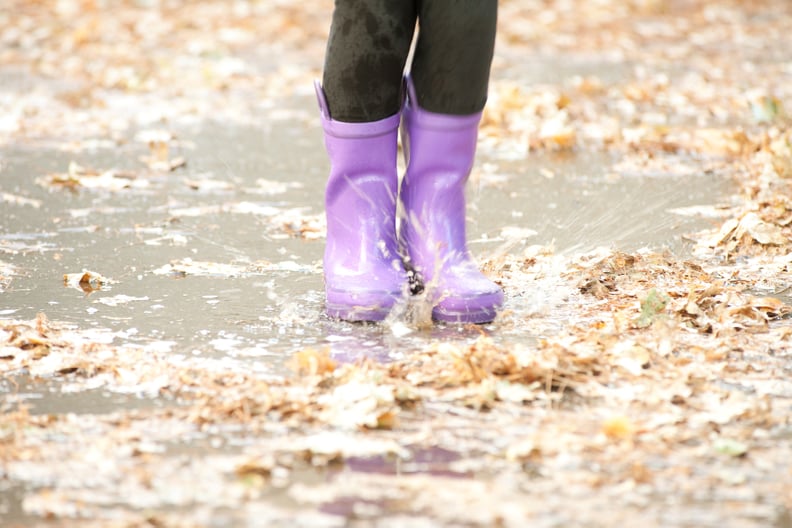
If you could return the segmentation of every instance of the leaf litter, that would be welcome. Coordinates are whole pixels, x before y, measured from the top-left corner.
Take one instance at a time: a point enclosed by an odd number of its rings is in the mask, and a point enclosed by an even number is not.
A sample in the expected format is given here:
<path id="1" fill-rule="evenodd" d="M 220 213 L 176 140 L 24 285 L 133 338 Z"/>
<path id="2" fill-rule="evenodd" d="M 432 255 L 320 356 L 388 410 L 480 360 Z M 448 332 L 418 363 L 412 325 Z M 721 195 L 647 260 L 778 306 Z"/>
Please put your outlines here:
<path id="1" fill-rule="evenodd" d="M 34 320 L 0 319 L 0 369 L 5 384 L 20 376 L 73 393 L 133 394 L 159 404 L 111 412 L 35 414 L 12 389 L 5 394 L 0 422 L 0 456 L 3 479 L 23 487 L 20 505 L 27 518 L 65 526 L 204 525 L 342 526 L 351 518 L 357 525 L 526 526 L 639 524 L 643 526 L 782 526 L 792 509 L 790 339 L 788 296 L 792 226 L 792 140 L 787 112 L 791 95 L 785 39 L 792 14 L 783 2 L 707 4 L 680 3 L 678 16 L 662 2 L 572 2 L 576 17 L 546 2 L 502 1 L 498 59 L 481 131 L 482 149 L 497 176 L 499 160 L 529 160 L 534 151 L 569 153 L 596 148 L 618 153 L 612 172 L 621 176 L 695 175 L 708 170 L 736 180 L 738 192 L 731 203 L 677 210 L 711 219 L 712 229 L 685 235 L 694 246 L 686 259 L 663 251 L 602 249 L 570 256 L 541 245 L 495 254 L 482 267 L 516 300 L 543 288 L 556 295 L 535 309 L 511 310 L 471 340 L 410 341 L 408 353 L 386 364 L 367 359 L 341 363 L 318 347 L 294 351 L 291 375 L 275 376 L 232 362 L 171 353 L 169 346 L 128 343 L 123 335 L 49 321 L 43 314 Z M 111 13 L 96 3 L 60 1 L 47 17 L 18 1 L 0 19 L 3 63 L 31 65 L 36 75 L 80 79 L 87 86 L 64 97 L 3 98 L 0 142 L 56 135 L 87 143 L 123 122 L 147 126 L 182 113 L 243 121 L 250 118 L 250 92 L 266 99 L 309 86 L 319 67 L 277 67 L 258 76 L 244 58 L 245 46 L 269 46 L 287 56 L 321 56 L 330 8 L 318 4 L 201 2 L 188 7 L 122 1 Z M 636 66 L 616 75 L 578 75 L 559 83 L 527 83 L 509 73 L 529 50 L 570 57 L 582 51 Z M 322 217 L 255 201 L 170 211 L 175 218 L 229 212 L 264 218 L 270 233 L 283 237 L 321 238 Z M 124 192 L 149 186 L 145 172 L 87 168 L 72 161 L 65 173 L 52 173 L 39 180 L 45 187 L 94 188 Z M 181 258 L 155 270 L 155 274 L 228 278 L 294 268 L 293 263 L 222 263 Z M 171 133 L 155 131 L 137 137 L 148 147 L 144 171 L 171 172 L 187 163 Z M 104 286 L 99 274 L 84 272 L 65 276 L 67 286 L 92 290 Z M 182 179 L 186 189 L 220 193 L 227 188 L 208 177 Z M 454 460 L 421 469 L 421 456 L 436 452 L 456 453 Z M 39 210 L 41 202 L 5 192 L 3 202 Z M 270 196 L 289 188 L 262 178 L 257 195 Z M 502 232 L 503 239 L 533 237 L 535 231 L 523 226 Z M 397 336 L 420 334 L 409 320 L 393 323 Z M 497 337 L 527 327 L 535 339 L 511 341 Z M 18 270 L 2 264 L 0 285 L 7 289 Z M 129 98 L 149 103 L 142 115 L 129 115 Z M 138 299 L 121 293 L 103 300 L 118 304 Z M 398 467 L 418 466 L 416 471 L 387 470 L 386 460 Z M 119 45 L 109 46 L 99 27 Z"/>

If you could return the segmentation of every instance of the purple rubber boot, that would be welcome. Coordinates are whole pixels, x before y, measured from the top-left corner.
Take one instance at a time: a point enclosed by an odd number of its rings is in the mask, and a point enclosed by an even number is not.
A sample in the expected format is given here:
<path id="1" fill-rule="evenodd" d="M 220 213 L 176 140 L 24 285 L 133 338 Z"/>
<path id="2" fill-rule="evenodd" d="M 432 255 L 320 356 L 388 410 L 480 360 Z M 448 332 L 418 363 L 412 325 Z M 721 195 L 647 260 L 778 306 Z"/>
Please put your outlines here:
<path id="1" fill-rule="evenodd" d="M 464 188 L 473 164 L 477 140 L 477 134 L 481 113 L 462 116 L 433 113 L 418 107 L 414 88 L 408 78 L 407 83 L 408 101 L 403 113 L 402 139 L 407 163 L 407 170 L 401 185 L 400 198 L 405 212 L 399 230 L 400 241 L 409 267 L 415 271 L 433 305 L 432 317 L 436 320 L 447 322 L 484 323 L 492 321 L 503 303 L 503 293 L 500 287 L 488 279 L 480 272 L 467 247 L 466 238 Z"/>
<path id="2" fill-rule="evenodd" d="M 323 89 L 317 81 L 315 85 L 320 108 L 326 148 L 329 156 L 331 168 L 325 195 L 325 206 L 327 222 L 327 237 L 324 258 L 324 274 L 326 294 L 326 312 L 331 317 L 351 321 L 379 321 L 384 319 L 406 288 L 407 279 L 398 250 L 395 229 L 395 215 L 398 186 L 397 179 L 397 139 L 400 114 L 371 123 L 349 123 L 333 120 L 330 116 Z"/>

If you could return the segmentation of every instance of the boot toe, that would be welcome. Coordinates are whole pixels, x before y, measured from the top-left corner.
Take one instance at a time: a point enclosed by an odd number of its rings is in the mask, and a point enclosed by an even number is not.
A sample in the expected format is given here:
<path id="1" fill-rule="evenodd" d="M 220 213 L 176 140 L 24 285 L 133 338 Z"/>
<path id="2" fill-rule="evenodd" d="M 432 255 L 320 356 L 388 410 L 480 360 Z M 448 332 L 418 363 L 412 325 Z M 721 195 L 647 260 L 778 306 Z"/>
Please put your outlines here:
<path id="1" fill-rule="evenodd" d="M 383 321 L 401 296 L 401 291 L 358 291 L 326 289 L 326 312 L 329 317 L 349 321 Z"/>
<path id="2" fill-rule="evenodd" d="M 394 273 L 378 277 L 367 276 L 349 277 L 342 279 L 336 277 L 325 283 L 326 301 L 326 312 L 329 317 L 349 321 L 382 321 L 390 312 L 394 306 L 403 296 L 403 289 L 407 282 L 407 278 L 401 274 Z"/>
<path id="3" fill-rule="evenodd" d="M 434 319 L 438 321 L 456 323 L 470 323 L 479 324 L 492 322 L 503 305 L 504 295 L 501 289 L 493 283 L 489 290 L 446 291 L 435 305 L 432 314 Z"/>

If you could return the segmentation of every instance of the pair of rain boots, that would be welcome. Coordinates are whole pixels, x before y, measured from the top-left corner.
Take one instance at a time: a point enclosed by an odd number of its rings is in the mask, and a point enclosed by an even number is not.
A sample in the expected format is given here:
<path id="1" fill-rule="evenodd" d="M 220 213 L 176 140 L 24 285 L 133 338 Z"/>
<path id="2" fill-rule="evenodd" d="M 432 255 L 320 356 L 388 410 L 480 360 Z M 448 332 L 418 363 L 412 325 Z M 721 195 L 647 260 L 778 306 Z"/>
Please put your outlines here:
<path id="1" fill-rule="evenodd" d="M 481 113 L 463 116 L 433 113 L 419 107 L 412 84 L 408 80 L 406 102 L 402 112 L 382 120 L 366 123 L 349 123 L 332 120 L 321 84 L 316 85 L 326 146 L 331 167 L 325 195 L 327 239 L 323 262 L 326 294 L 326 312 L 331 317 L 351 321 L 381 321 L 408 292 L 408 268 L 432 304 L 432 318 L 437 321 L 461 323 L 486 323 L 492 321 L 503 302 L 503 290 L 480 272 L 467 247 L 465 223 L 465 185 L 473 164 Z M 400 123 L 407 169 L 399 189 L 397 170 L 397 141 Z M 397 201 L 401 201 L 404 216 L 399 223 L 398 234 L 396 218 Z"/>

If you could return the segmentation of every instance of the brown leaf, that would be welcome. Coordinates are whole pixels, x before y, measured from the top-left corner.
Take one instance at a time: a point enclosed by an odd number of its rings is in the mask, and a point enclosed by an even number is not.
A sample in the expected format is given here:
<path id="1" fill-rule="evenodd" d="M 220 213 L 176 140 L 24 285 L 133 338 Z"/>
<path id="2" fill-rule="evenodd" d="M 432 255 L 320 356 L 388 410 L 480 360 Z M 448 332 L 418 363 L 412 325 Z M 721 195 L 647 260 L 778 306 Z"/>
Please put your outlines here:
<path id="1" fill-rule="evenodd" d="M 102 289 L 102 287 L 114 282 L 98 273 L 87 270 L 79 273 L 68 273 L 63 275 L 64 285 L 65 286 L 80 290 L 87 294 Z"/>
<path id="2" fill-rule="evenodd" d="M 294 371 L 303 376 L 322 376 L 333 373 L 337 367 L 337 363 L 330 357 L 329 349 L 316 350 L 312 348 L 308 348 L 296 352 L 289 363 L 290 368 Z"/>

